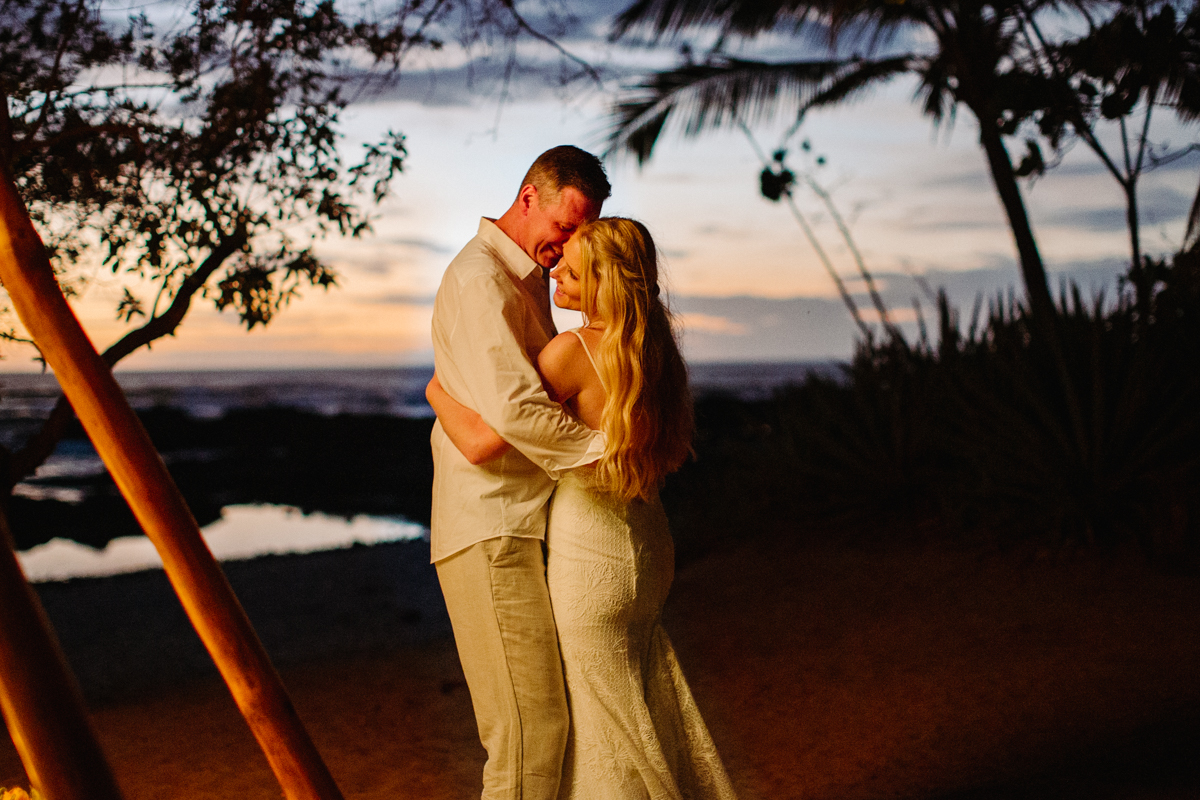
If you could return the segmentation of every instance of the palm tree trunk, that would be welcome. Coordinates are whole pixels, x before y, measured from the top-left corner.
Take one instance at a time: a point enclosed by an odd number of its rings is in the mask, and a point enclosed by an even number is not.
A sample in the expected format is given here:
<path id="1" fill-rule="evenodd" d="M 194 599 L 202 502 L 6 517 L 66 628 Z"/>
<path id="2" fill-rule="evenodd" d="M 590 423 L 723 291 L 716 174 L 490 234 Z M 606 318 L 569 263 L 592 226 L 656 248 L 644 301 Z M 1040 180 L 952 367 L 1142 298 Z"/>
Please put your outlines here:
<path id="1" fill-rule="evenodd" d="M 1037 326 L 1053 340 L 1058 338 L 1052 333 L 1055 310 L 1045 271 L 1020 191 L 1010 157 L 996 125 L 988 121 L 986 112 L 975 114 L 980 123 L 980 142 L 985 151 L 993 181 L 1005 210 L 1017 249 L 1031 314 Z"/>
<path id="2" fill-rule="evenodd" d="M 1056 311 L 1049 288 L 1045 271 L 1025 208 L 1012 164 L 993 114 L 973 109 L 980 124 L 980 141 L 986 152 L 992 177 L 1006 212 L 1018 251 L 1034 332 L 1047 348 L 1054 364 L 1076 445 L 1083 460 L 1088 463 L 1092 450 L 1076 388 L 1068 366 L 1058 328 Z"/>

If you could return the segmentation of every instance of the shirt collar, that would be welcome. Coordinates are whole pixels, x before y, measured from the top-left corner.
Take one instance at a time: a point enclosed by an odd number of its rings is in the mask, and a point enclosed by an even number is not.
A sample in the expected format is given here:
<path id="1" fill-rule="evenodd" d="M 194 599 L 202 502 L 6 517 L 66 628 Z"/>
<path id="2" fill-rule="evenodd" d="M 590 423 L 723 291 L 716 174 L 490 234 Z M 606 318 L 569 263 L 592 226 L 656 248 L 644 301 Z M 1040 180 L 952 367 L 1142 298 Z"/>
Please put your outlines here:
<path id="1" fill-rule="evenodd" d="M 477 235 L 489 245 L 498 251 L 505 261 L 507 266 L 518 278 L 523 279 L 527 277 L 537 269 L 542 269 L 537 263 L 496 225 L 494 220 L 485 217 L 481 218 Z"/>

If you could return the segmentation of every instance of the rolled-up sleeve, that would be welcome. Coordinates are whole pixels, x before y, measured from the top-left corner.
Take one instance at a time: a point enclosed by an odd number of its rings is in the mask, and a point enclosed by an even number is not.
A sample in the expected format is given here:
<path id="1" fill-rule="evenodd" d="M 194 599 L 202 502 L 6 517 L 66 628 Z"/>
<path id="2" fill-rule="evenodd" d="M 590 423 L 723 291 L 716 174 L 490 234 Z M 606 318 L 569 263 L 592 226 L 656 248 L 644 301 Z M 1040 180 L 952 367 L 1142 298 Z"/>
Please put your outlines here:
<path id="1" fill-rule="evenodd" d="M 434 317 L 444 320 L 440 331 L 435 329 L 435 337 L 444 336 L 436 366 L 443 384 L 452 397 L 477 411 L 492 430 L 555 480 L 565 471 L 594 461 L 603 453 L 604 437 L 573 418 L 548 396 L 525 348 L 514 332 L 525 330 L 529 305 L 506 275 L 493 272 L 474 274 L 456 288 L 454 299 L 439 291 Z"/>

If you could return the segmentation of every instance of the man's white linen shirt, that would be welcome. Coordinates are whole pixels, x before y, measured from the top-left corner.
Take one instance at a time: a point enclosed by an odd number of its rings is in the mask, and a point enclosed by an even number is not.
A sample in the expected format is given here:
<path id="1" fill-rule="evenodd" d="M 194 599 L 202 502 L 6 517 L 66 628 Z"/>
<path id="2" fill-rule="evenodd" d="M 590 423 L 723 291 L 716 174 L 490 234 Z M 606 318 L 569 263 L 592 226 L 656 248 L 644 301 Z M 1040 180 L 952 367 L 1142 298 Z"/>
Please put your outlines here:
<path id="1" fill-rule="evenodd" d="M 556 478 L 566 470 L 593 462 L 603 453 L 604 437 L 573 418 L 546 394 L 534 365 L 541 350 L 555 334 L 542 269 L 491 220 L 483 218 L 478 233 L 453 260 L 445 272 L 434 303 L 432 329 L 435 366 L 441 385 L 453 398 L 476 411 L 512 447 L 502 456 L 478 467 L 468 463 L 437 422 L 430 437 L 435 467 L 431 524 L 431 561 L 437 562 L 481 541 L 502 536 L 544 539 L 547 505 Z"/>

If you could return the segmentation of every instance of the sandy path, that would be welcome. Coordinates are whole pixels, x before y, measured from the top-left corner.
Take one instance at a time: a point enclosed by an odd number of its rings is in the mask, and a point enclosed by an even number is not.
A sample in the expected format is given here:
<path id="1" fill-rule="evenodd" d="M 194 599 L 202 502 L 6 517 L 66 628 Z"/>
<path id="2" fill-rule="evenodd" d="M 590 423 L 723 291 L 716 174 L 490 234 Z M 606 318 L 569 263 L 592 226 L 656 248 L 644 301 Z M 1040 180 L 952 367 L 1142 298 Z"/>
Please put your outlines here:
<path id="1" fill-rule="evenodd" d="M 743 545 L 689 566 L 679 574 L 665 619 L 700 704 L 744 800 L 910 798 L 1086 797 L 1090 800 L 1200 798 L 1200 767 L 1190 766 L 1200 733 L 1200 578 L 1162 576 L 1133 562 L 1080 557 L 1068 563 L 1022 562 L 1017 557 L 939 549 L 878 552 L 813 548 L 778 540 Z M 369 657 L 331 658 L 283 670 L 285 681 L 347 798 L 469 798 L 477 796 L 482 755 L 453 647 L 440 639 L 426 645 Z M 129 799 L 277 798 L 281 793 L 222 686 L 208 678 L 95 708 L 96 725 Z M 24 780 L 10 743 L 0 746 L 0 786 Z"/>
<path id="2" fill-rule="evenodd" d="M 1192 745 L 1173 754 L 1182 762 L 1200 743 L 1200 665 L 1200 581 L 1159 575 L 1139 566 L 1084 559 L 1068 564 L 1022 564 L 1015 557 L 941 551 L 880 553 L 824 551 L 766 543 L 694 566 L 677 585 L 669 621 L 718 740 L 746 798 L 832 798 L 929 797 L 997 786 L 997 797 L 1061 797 L 1078 790 L 1080 797 L 1200 797 L 1200 768 L 1179 776 L 1162 774 L 1178 764 L 1151 765 L 1145 770 L 1122 763 L 1135 750 L 1190 735 Z"/>

